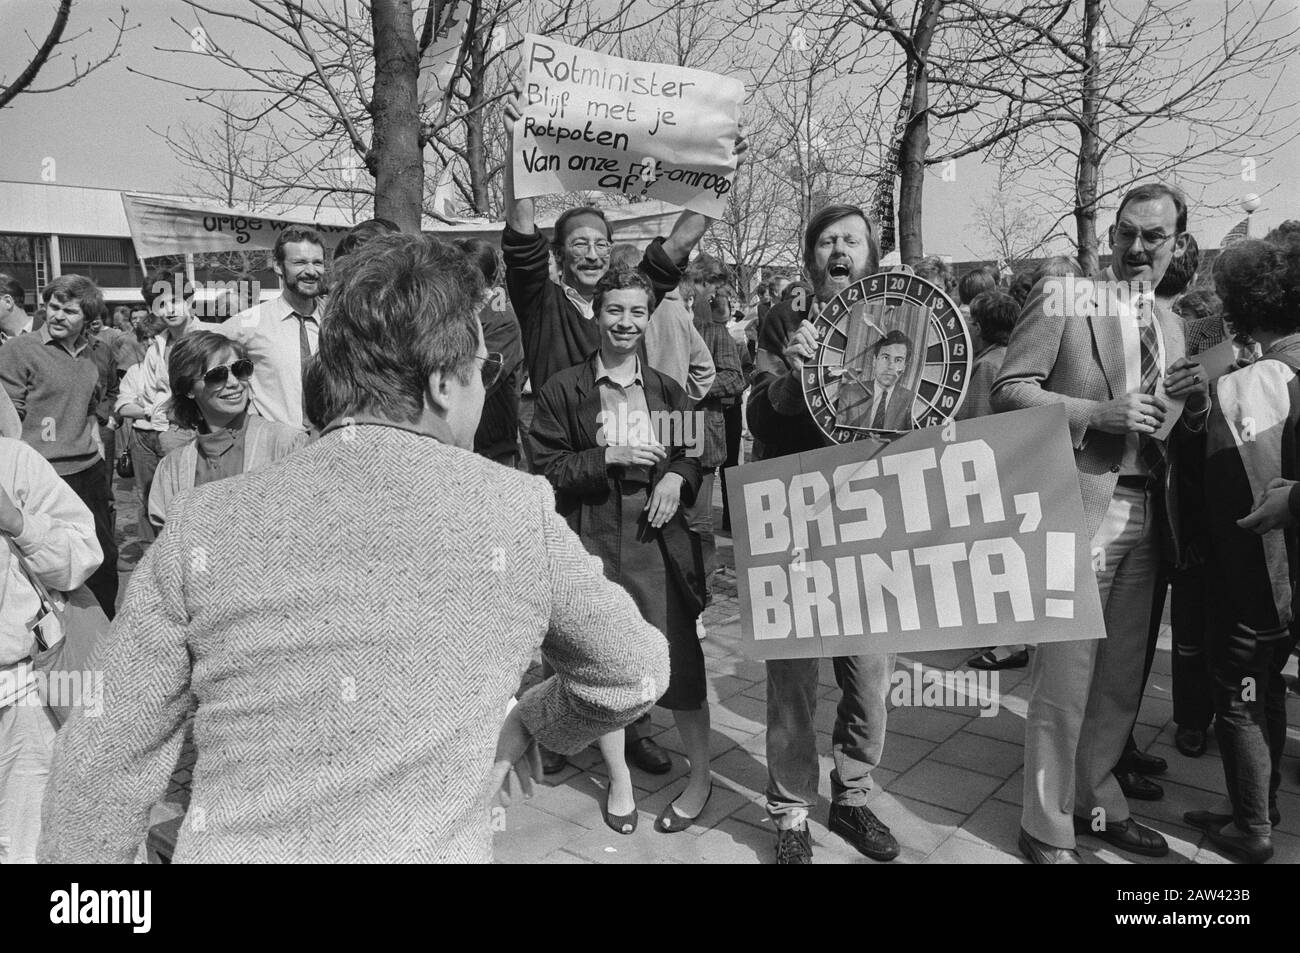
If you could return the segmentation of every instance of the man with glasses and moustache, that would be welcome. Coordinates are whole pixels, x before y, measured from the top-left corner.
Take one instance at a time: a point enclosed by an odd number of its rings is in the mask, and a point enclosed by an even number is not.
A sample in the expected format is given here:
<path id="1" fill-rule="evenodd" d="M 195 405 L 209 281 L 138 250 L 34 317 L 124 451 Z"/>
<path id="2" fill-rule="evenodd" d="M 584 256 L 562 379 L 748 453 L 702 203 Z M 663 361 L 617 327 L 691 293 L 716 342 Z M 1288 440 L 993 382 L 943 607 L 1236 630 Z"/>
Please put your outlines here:
<path id="1" fill-rule="evenodd" d="M 1020 849 L 1032 863 L 1077 863 L 1076 835 L 1094 836 L 1121 850 L 1156 858 L 1169 852 L 1164 836 L 1132 819 L 1126 798 L 1113 773 L 1139 709 L 1147 630 L 1162 532 L 1177 540 L 1176 511 L 1165 504 L 1165 492 L 1174 474 L 1176 440 L 1154 438 L 1178 402 L 1186 402 L 1171 437 L 1204 430 L 1209 409 L 1208 386 L 1198 366 L 1186 358 L 1182 323 L 1154 294 L 1171 262 L 1186 250 L 1187 209 L 1184 198 L 1168 185 L 1153 183 L 1134 188 L 1122 199 L 1111 233 L 1112 265 L 1093 280 L 1093 294 L 1084 294 L 1068 279 L 1048 278 L 1036 285 L 1012 334 L 991 401 L 996 412 L 1062 403 L 1066 410 L 1106 625 L 1106 638 L 1039 645 L 1034 663 L 1026 725 L 1026 758 Z"/>
<path id="2" fill-rule="evenodd" d="M 506 162 L 504 176 L 505 227 L 502 236 L 507 290 L 521 329 L 531 391 L 522 397 L 519 418 L 521 430 L 530 430 L 534 397 L 554 373 L 583 363 L 601 344 L 592 304 L 597 284 L 609 269 L 609 254 L 613 244 L 612 227 L 601 210 L 590 206 L 567 209 L 555 222 L 553 240 L 549 243 L 536 227 L 534 199 L 515 196 L 511 163 Z M 683 210 L 667 239 L 657 238 L 648 245 L 639 267 L 655 288 L 652 309 L 681 282 L 684 263 L 712 221 L 701 213 Z M 649 738 L 637 738 L 629 728 L 628 758 L 648 773 L 661 774 L 671 770 L 671 758 Z M 504 127 L 508 141 L 521 114 L 518 100 L 510 100 L 504 110 Z M 563 760 L 543 752 L 547 774 L 563 769 Z M 746 147 L 743 137 L 736 142 L 736 153 L 742 156 Z M 551 255 L 555 258 L 557 278 L 551 278 Z"/>

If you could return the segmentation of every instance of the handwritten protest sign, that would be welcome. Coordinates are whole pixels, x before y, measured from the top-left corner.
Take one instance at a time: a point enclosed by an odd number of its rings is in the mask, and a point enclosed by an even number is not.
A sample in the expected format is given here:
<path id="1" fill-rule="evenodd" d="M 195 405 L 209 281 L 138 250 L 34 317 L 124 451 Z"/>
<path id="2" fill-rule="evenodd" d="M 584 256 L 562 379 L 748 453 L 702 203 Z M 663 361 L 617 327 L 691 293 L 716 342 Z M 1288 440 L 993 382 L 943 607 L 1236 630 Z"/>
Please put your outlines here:
<path id="1" fill-rule="evenodd" d="M 571 191 L 598 190 L 639 198 L 658 199 L 718 218 L 722 214 L 735 172 L 734 143 L 738 134 L 738 112 L 745 91 L 741 81 L 701 70 L 628 60 L 596 53 L 529 33 L 523 45 L 524 76 L 521 119 L 515 123 L 512 147 L 515 193 L 522 198 Z"/>
<path id="2" fill-rule="evenodd" d="M 1054 405 L 914 431 L 885 446 L 871 442 L 854 443 L 730 468 L 727 476 L 741 610 L 742 650 L 753 658 L 804 658 L 1102 638 L 1104 630 L 1064 408 Z"/>

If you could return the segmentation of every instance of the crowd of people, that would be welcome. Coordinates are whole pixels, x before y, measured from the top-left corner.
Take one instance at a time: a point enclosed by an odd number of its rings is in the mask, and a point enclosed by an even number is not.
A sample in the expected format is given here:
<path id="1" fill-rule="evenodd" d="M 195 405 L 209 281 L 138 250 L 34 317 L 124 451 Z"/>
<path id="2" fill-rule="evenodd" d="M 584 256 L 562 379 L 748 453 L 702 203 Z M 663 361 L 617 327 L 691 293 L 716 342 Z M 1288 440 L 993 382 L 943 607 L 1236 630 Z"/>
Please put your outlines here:
<path id="1" fill-rule="evenodd" d="M 149 275 L 140 308 L 110 311 L 92 280 L 68 274 L 47 284 L 31 317 L 19 282 L 0 274 L 0 660 L 0 861 L 132 861 L 184 747 L 195 750 L 190 815 L 176 843 L 176 861 L 490 860 L 487 798 L 517 792 L 595 743 L 610 781 L 600 813 L 613 832 L 633 834 L 638 816 L 632 769 L 664 774 L 673 757 L 643 729 L 653 704 L 672 711 L 689 771 L 653 824 L 658 833 L 685 832 L 703 815 L 713 789 L 702 617 L 715 574 L 714 475 L 741 461 L 742 432 L 753 435 L 752 460 L 770 460 L 827 445 L 804 400 L 799 374 L 817 345 L 813 319 L 832 297 L 881 268 L 876 224 L 857 205 L 833 204 L 815 214 L 802 237 L 803 275 L 769 277 L 746 303 L 727 264 L 694 252 L 711 221 L 691 210 L 644 249 L 621 244 L 599 208 L 571 207 L 543 235 L 531 200 L 515 196 L 507 165 L 501 244 L 406 235 L 382 218 L 358 224 L 333 250 L 309 227 L 282 230 L 272 253 L 282 292 L 214 325 L 196 318 L 192 285 L 171 270 Z M 1083 276 L 1072 259 L 1051 259 L 1025 275 L 980 266 L 958 277 L 938 258 L 913 269 L 959 301 L 975 343 L 968 393 L 957 420 L 1048 404 L 1065 405 L 1106 624 L 1105 639 L 986 648 L 967 664 L 992 670 L 1032 664 L 1020 849 L 1033 863 L 1077 862 L 1076 838 L 1092 837 L 1140 857 L 1167 853 L 1165 837 L 1131 817 L 1128 799 L 1159 799 L 1164 760 L 1138 749 L 1132 734 L 1169 592 L 1177 751 L 1200 758 L 1212 725 L 1223 759 L 1226 806 L 1185 815 L 1230 857 L 1255 863 L 1271 857 L 1287 690 L 1281 672 L 1294 647 L 1295 520 L 1300 513 L 1300 222 L 1226 248 L 1202 270 L 1182 194 L 1157 182 L 1132 189 L 1115 209 L 1109 268 L 1092 279 L 1132 291 L 1127 322 L 1057 292 Z M 834 704 L 829 830 L 875 861 L 898 857 L 900 843 L 867 805 L 886 740 L 892 655 L 834 658 L 835 697 L 822 700 L 818 658 L 766 662 L 766 800 L 778 863 L 811 863 L 809 817 L 818 800 L 817 704 Z M 111 620 L 94 657 L 103 674 L 103 710 L 59 727 L 37 697 L 31 645 L 59 625 L 35 595 L 34 579 L 59 594 L 87 586 Z M 148 548 L 119 598 L 113 471 L 134 484 L 137 534 Z M 521 693 L 521 679 L 539 656 L 542 680 Z"/>

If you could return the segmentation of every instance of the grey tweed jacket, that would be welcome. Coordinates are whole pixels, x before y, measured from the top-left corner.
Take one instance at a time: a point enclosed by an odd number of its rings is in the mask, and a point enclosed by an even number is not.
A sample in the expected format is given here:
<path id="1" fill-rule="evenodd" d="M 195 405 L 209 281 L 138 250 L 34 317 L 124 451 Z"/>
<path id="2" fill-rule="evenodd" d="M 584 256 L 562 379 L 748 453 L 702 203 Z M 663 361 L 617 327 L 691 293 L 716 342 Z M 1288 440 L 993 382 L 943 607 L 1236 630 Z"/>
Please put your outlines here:
<path id="1" fill-rule="evenodd" d="M 1118 317 L 1099 314 L 1095 301 L 1066 296 L 1061 307 L 1052 307 L 1046 279 L 1033 288 L 1009 341 L 1004 361 L 992 392 L 993 409 L 999 412 L 1060 403 L 1066 408 L 1089 538 L 1095 536 L 1114 494 L 1125 446 L 1125 436 L 1090 429 L 1087 424 L 1096 405 L 1127 393 L 1122 334 Z M 1166 368 L 1185 355 L 1182 321 L 1157 301 L 1155 311 L 1163 337 Z M 1173 433 L 1203 430 L 1208 406 L 1197 416 L 1185 413 Z M 1176 458 L 1171 445 L 1169 477 L 1172 481 Z M 1095 280 L 1114 279 L 1108 271 Z M 1176 518 L 1177 506 L 1166 504 Z"/>
<path id="2" fill-rule="evenodd" d="M 174 499 L 165 530 L 134 572 L 122 612 L 91 663 L 104 672 L 102 716 L 73 718 L 59 734 L 44 805 L 40 859 L 49 862 L 130 862 L 143 839 L 149 806 L 161 797 L 177 760 L 185 718 L 192 710 L 197 759 L 189 815 L 177 841 L 177 862 L 483 862 L 492 859 L 488 782 L 500 726 L 534 651 L 541 645 L 558 673 L 520 699 L 521 715 L 538 742 L 568 754 L 645 713 L 668 686 L 668 645 L 558 516 L 549 484 L 428 437 L 393 427 L 357 426 L 335 431 L 270 467 L 182 493 Z"/>

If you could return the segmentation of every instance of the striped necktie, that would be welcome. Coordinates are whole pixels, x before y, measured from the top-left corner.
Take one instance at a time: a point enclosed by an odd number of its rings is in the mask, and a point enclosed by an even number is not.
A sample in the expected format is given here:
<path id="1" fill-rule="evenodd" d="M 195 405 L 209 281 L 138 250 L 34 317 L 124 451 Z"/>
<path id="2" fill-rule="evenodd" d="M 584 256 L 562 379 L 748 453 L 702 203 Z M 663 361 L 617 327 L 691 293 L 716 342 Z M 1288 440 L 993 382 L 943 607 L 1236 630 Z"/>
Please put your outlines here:
<path id="1" fill-rule="evenodd" d="M 1162 373 L 1159 363 L 1159 348 L 1155 316 L 1152 303 L 1147 298 L 1142 301 L 1140 324 L 1140 342 L 1141 393 L 1155 395 Z M 1166 464 L 1167 448 L 1164 442 L 1142 434 L 1139 439 L 1139 455 L 1154 479 L 1160 479 L 1163 475 Z"/>

